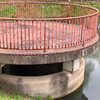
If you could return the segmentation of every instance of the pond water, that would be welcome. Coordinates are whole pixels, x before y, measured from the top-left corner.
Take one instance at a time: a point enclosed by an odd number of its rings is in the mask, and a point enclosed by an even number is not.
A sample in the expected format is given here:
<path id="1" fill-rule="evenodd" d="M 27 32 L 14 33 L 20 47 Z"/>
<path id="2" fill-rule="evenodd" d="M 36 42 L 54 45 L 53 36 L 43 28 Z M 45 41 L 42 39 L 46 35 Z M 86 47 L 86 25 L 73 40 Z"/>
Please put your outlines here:
<path id="1" fill-rule="evenodd" d="M 73 93 L 61 99 L 66 100 L 100 100 L 100 39 L 99 41 L 99 46 L 96 50 L 96 51 L 89 55 L 90 56 L 85 57 L 85 77 L 84 82 L 80 88 L 78 89 Z M 99 16 L 98 25 L 97 32 L 100 38 L 100 18 Z"/>

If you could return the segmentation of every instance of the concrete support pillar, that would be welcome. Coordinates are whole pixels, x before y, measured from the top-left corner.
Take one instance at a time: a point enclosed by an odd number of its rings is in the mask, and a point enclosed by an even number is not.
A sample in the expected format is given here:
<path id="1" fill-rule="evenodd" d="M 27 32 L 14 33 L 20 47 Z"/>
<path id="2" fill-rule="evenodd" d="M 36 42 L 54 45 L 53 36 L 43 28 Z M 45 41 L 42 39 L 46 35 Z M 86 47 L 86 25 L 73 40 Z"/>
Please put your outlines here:
<path id="1" fill-rule="evenodd" d="M 2 64 L 1 62 L 0 67 L 0 73 L 2 73 L 2 67 L 6 64 Z"/>
<path id="2" fill-rule="evenodd" d="M 2 72 L 2 68 L 0 63 L 0 75 Z"/>
<path id="3" fill-rule="evenodd" d="M 76 59 L 74 60 L 63 62 L 63 70 L 70 71 L 68 72 L 73 72 L 78 70 L 80 65 L 80 59 Z"/>

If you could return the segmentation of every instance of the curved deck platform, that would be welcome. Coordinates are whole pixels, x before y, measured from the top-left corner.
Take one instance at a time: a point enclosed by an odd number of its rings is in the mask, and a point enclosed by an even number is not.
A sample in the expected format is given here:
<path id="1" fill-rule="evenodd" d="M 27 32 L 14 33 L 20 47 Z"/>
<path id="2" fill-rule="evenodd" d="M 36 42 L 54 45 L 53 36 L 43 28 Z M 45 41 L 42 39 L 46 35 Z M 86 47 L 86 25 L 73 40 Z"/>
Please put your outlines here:
<path id="1" fill-rule="evenodd" d="M 93 52 L 97 47 L 98 41 L 98 36 L 96 32 L 97 28 L 98 17 L 98 13 L 99 13 L 97 9 L 85 6 L 80 5 L 62 4 L 58 3 L 54 3 L 24 2 L 1 2 L 0 11 L 0 63 L 9 64 L 43 64 L 61 62 L 72 60 L 86 56 Z"/>
<path id="2" fill-rule="evenodd" d="M 72 47 L 57 49 L 51 49 L 46 50 L 46 52 L 42 51 L 44 50 L 20 50 L 4 49 L 0 49 L 0 63 L 9 64 L 19 64 L 24 65 L 24 64 L 28 65 L 37 64 L 43 64 L 54 63 L 67 61 L 72 60 L 86 56 L 90 54 L 94 51 L 95 51 L 98 46 L 98 40 L 99 38 L 97 34 L 91 41 L 84 44 L 84 46 L 82 45 L 80 45 Z"/>

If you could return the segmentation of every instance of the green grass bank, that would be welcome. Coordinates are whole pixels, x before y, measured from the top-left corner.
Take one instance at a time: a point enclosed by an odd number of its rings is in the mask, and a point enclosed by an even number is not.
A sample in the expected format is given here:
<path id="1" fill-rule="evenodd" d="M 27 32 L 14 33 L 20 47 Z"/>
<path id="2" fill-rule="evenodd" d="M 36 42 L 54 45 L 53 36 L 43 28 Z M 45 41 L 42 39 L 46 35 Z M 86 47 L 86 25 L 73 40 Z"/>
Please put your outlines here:
<path id="1" fill-rule="evenodd" d="M 75 4 L 88 6 L 98 9 L 99 11 L 100 12 L 100 2 L 94 1 L 88 1 L 84 2 L 71 2 L 71 4 Z M 100 13 L 99 14 L 100 17 Z"/>
<path id="2" fill-rule="evenodd" d="M 2 88 L 1 86 L 0 89 L 0 100 L 53 100 L 50 96 L 46 97 L 48 98 L 37 96 L 34 98 L 28 96 L 28 94 L 21 95 L 18 93 L 12 93 L 8 92 L 3 89 Z"/>

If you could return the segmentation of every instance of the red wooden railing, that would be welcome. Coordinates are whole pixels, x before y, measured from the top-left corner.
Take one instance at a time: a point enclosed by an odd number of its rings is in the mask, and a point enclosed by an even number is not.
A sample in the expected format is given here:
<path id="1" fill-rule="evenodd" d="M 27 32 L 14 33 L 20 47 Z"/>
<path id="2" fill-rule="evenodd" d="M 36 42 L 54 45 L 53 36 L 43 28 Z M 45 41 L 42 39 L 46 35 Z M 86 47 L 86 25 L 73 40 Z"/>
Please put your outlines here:
<path id="1" fill-rule="evenodd" d="M 0 5 L 0 48 L 6 49 L 35 50 L 43 50 L 50 49 L 65 48 L 74 46 L 79 45 L 83 45 L 83 47 L 85 43 L 90 41 L 95 37 L 97 28 L 98 16 L 98 10 L 95 9 L 90 7 L 75 5 L 68 4 L 50 3 L 42 3 L 36 2 L 38 3 L 32 2 L 1 2 Z"/>

